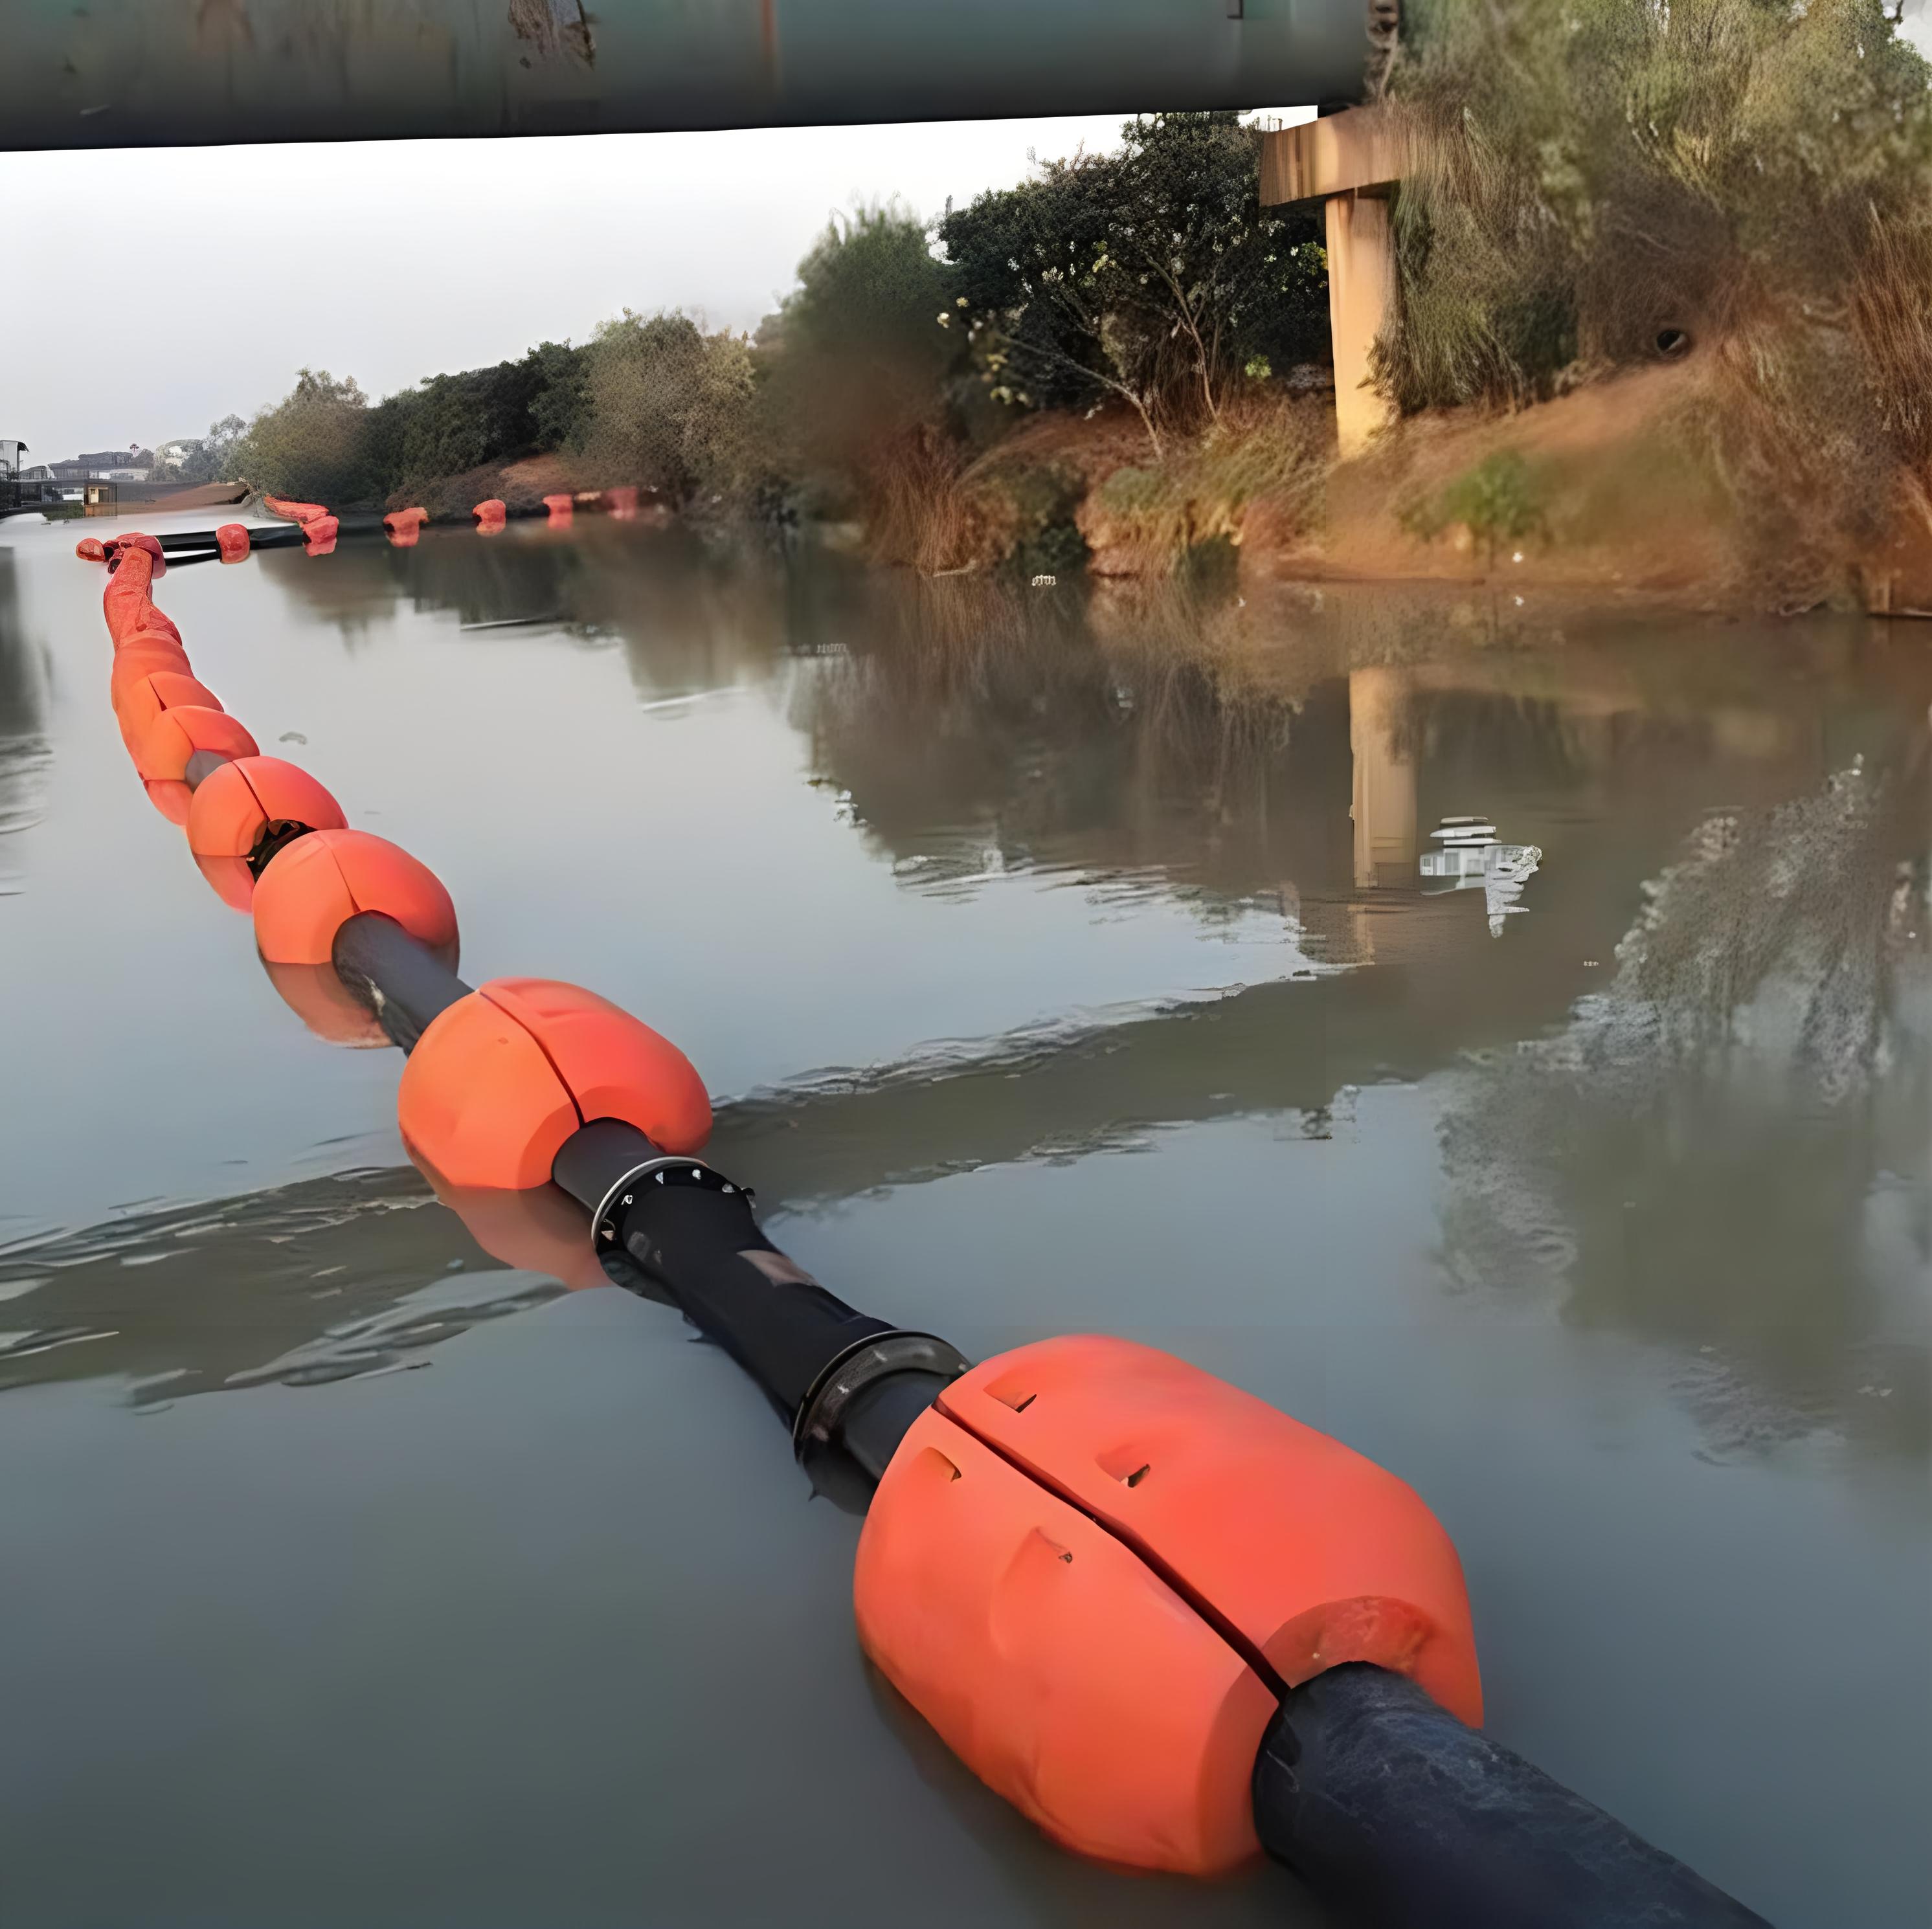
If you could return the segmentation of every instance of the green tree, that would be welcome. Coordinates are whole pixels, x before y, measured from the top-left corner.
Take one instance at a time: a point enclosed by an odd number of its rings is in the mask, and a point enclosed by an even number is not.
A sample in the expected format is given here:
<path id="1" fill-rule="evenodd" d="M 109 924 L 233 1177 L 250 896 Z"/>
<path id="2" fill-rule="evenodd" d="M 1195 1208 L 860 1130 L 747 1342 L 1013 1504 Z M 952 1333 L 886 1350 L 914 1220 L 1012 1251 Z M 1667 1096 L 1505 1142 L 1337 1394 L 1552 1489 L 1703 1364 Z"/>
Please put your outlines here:
<path id="1" fill-rule="evenodd" d="M 203 484 L 234 480 L 236 477 L 239 445 L 248 427 L 241 417 L 232 413 L 210 425 L 207 436 L 194 442 L 178 469 L 178 479 L 188 484 Z"/>
<path id="2" fill-rule="evenodd" d="M 1406 410 L 1490 400 L 1516 403 L 1546 394 L 1570 366 L 1613 367 L 1678 350 L 1708 334 L 1828 312 L 1842 324 L 1892 412 L 1932 449 L 1932 337 L 1923 326 L 1888 327 L 1861 291 L 1885 301 L 1901 268 L 1932 292 L 1932 102 L 1927 68 L 1878 0 L 1576 0 L 1562 7 L 1511 6 L 1499 0 L 1412 0 L 1390 93 L 1420 138 L 1395 205 L 1402 316 L 1378 358 L 1384 385 Z"/>
<path id="3" fill-rule="evenodd" d="M 364 499 L 378 490 L 370 437 L 372 412 L 364 393 L 352 378 L 338 379 L 324 371 L 303 368 L 290 396 L 256 415 L 233 452 L 246 479 L 254 486 L 271 493 L 314 499 L 334 506 Z"/>
<path id="4" fill-rule="evenodd" d="M 750 424 L 754 385 L 749 348 L 742 338 L 727 333 L 706 335 L 690 317 L 675 312 L 643 316 L 626 309 L 621 318 L 600 326 L 590 349 L 585 370 L 584 449 L 593 463 L 657 490 L 678 505 L 700 497 L 736 498 L 748 485 L 744 472 L 753 464 L 755 442 Z"/>
<path id="5" fill-rule="evenodd" d="M 1246 369 L 1326 352 L 1325 260 L 1310 220 L 1262 208 L 1258 201 L 1258 134 L 1230 113 L 1154 115 L 1126 124 L 1118 151 L 1048 163 L 1018 188 L 985 194 L 940 223 L 940 236 L 958 271 L 963 314 L 983 376 L 996 398 L 1024 406 L 1089 406 L 1114 398 L 1134 409 L 1158 455 L 1166 424 L 1219 421 L 1228 388 Z"/>
<path id="6" fill-rule="evenodd" d="M 881 445 L 934 421 L 944 412 L 944 379 L 962 354 L 960 343 L 943 330 L 938 317 L 951 312 L 952 280 L 947 266 L 933 256 L 926 226 L 898 204 L 887 202 L 834 218 L 799 265 L 797 284 L 760 332 L 758 345 L 765 414 L 797 464 L 849 479 L 860 475 Z"/>

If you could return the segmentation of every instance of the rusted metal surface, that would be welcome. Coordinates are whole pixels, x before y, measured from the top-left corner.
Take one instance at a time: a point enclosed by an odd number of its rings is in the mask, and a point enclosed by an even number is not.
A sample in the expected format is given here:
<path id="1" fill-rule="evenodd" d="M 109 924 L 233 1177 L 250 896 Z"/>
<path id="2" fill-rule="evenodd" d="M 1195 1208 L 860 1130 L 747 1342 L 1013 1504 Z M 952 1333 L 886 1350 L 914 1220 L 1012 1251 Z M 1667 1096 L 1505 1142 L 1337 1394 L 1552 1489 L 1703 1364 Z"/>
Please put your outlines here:
<path id="1" fill-rule="evenodd" d="M 1250 0 L 1232 18 L 1222 0 L 633 0 L 597 8 L 574 0 L 20 0 L 8 9 L 7 59 L 0 64 L 0 146 L 29 148 L 592 132 L 1336 103 L 1358 98 L 1386 36 L 1390 0 Z"/>

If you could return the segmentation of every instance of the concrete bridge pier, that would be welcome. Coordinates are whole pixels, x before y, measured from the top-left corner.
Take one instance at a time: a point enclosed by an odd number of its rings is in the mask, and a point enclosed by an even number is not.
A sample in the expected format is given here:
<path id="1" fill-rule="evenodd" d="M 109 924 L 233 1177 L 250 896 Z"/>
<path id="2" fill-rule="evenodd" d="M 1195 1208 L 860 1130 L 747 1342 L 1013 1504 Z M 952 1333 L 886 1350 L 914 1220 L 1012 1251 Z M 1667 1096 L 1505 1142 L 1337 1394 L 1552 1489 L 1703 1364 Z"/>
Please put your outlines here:
<path id="1" fill-rule="evenodd" d="M 1339 454 L 1344 460 L 1361 452 L 1389 418 L 1390 410 L 1370 384 L 1370 355 L 1376 337 L 1396 313 L 1398 295 L 1390 200 L 1406 160 L 1406 145 L 1394 117 L 1385 107 L 1354 107 L 1263 136 L 1259 197 L 1263 205 L 1322 205 L 1324 215 Z"/>

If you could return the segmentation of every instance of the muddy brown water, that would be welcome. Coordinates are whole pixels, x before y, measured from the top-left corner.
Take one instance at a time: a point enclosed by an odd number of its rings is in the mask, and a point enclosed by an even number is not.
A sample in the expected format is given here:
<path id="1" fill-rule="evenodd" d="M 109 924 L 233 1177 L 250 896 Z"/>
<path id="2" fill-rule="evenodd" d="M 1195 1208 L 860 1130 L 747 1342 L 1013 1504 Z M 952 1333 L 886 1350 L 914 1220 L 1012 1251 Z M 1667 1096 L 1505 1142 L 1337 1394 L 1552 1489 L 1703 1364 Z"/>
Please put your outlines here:
<path id="1" fill-rule="evenodd" d="M 1470 1582 L 1493 1731 L 1784 1925 L 1917 1925 L 1932 1909 L 1922 1840 L 1932 1782 L 1927 1353 L 1932 1074 L 1927 792 L 1932 648 L 1922 631 L 1834 619 L 1726 628 L 1554 611 L 1507 593 L 1033 592 L 874 576 L 834 558 L 725 556 L 676 532 L 594 523 L 172 571 L 158 595 L 227 707 L 449 883 L 470 978 L 530 972 L 589 984 L 680 1041 L 717 1097 L 716 1160 L 757 1188 L 776 1239 L 851 1301 L 986 1354 L 1060 1331 L 1108 1330 L 1172 1349 L 1372 1454 L 1417 1486 L 1456 1538 Z M 0 526 L 0 1918 L 20 1927 L 1317 1922 L 1291 1877 L 1266 1868 L 1211 1889 L 1136 1878 L 1064 1856 L 970 1780 L 863 1664 L 849 1611 L 855 1520 L 810 1495 L 759 1397 L 667 1311 L 612 1289 L 565 1291 L 554 1224 L 463 1224 L 406 1162 L 393 1128 L 395 1055 L 330 1047 L 306 1032 L 130 773 L 107 706 L 99 571 L 72 559 L 73 526 Z"/>

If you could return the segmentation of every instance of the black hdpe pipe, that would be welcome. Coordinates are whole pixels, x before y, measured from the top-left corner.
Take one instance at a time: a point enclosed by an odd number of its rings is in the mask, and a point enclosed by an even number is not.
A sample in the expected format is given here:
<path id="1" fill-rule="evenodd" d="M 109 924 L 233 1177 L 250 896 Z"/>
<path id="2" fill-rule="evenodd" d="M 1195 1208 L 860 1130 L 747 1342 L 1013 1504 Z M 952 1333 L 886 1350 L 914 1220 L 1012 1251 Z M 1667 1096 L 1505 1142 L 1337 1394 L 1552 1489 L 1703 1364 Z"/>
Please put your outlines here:
<path id="1" fill-rule="evenodd" d="M 167 567 L 174 568 L 220 559 L 216 530 L 164 532 L 158 536 Z M 303 547 L 309 540 L 301 525 L 277 524 L 265 526 L 246 526 L 250 538 L 250 553 L 286 547 Z M 387 527 L 380 517 L 340 518 L 335 540 L 387 535 Z M 530 520 L 548 515 L 548 509 L 541 506 L 506 509 L 505 520 Z M 469 518 L 432 519 L 421 526 L 475 526 Z"/>
<path id="2" fill-rule="evenodd" d="M 1252 1780 L 1253 1817 L 1262 1845 L 1349 1921 L 1399 1929 L 1766 1929 L 1764 1920 L 1512 1752 L 1466 1726 L 1404 1677 L 1365 1664 L 1335 1667 L 1286 1692 L 1264 1736 Z M 847 1305 L 793 1263 L 758 1228 L 748 1191 L 696 1158 L 665 1156 L 634 1126 L 607 1119 L 584 1124 L 556 1154 L 553 1181 L 584 1207 L 600 1254 L 623 1254 L 704 1337 L 722 1346 L 755 1382 L 790 1429 L 798 1456 L 832 1453 L 876 1483 L 909 1427 L 968 1362 L 935 1336 L 898 1328 Z M 362 913 L 341 926 L 333 951 L 338 973 L 405 1052 L 470 987 L 387 916 Z"/>

